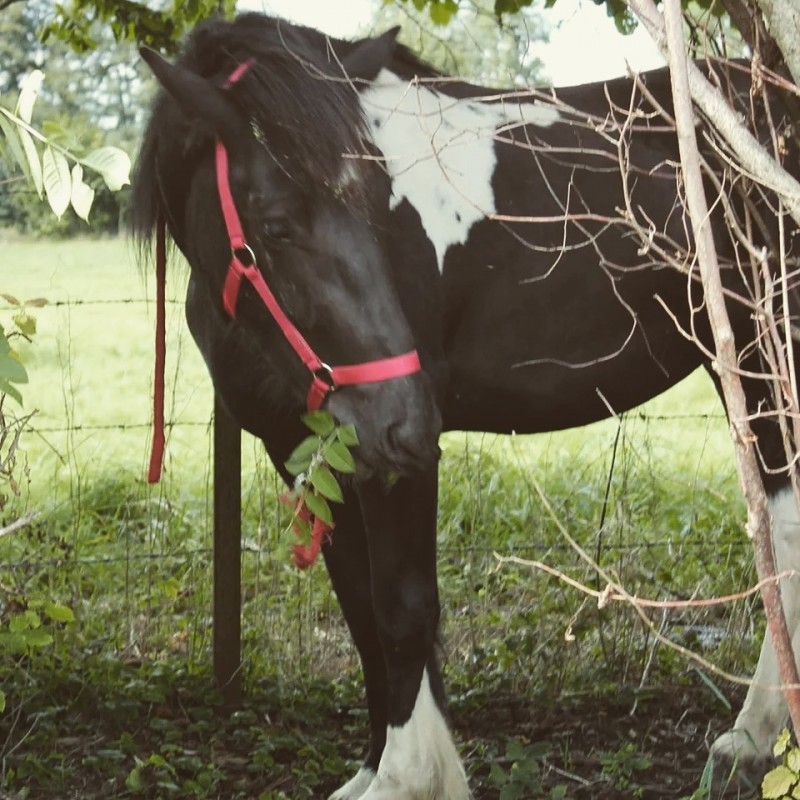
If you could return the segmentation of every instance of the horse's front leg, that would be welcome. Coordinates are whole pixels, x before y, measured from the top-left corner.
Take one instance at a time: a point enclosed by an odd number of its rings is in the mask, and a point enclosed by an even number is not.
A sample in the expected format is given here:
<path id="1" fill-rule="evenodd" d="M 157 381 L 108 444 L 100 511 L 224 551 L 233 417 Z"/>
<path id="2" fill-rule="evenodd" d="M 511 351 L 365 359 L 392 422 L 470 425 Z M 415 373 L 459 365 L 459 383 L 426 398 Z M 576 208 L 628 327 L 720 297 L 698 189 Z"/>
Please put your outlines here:
<path id="1" fill-rule="evenodd" d="M 363 670 L 370 725 L 370 738 L 369 749 L 362 767 L 350 781 L 332 795 L 328 800 L 359 800 L 369 788 L 377 773 L 386 738 L 387 714 L 386 666 L 374 616 L 369 559 L 363 521 L 357 496 L 349 486 L 345 491 L 345 503 L 336 507 L 336 525 L 331 542 L 322 549 L 334 590 L 360 657 Z"/>
<path id="2" fill-rule="evenodd" d="M 444 691 L 435 652 L 440 610 L 437 584 L 436 551 L 437 472 L 432 470 L 413 478 L 402 478 L 388 488 L 377 480 L 359 485 L 358 491 L 367 539 L 374 619 L 385 665 L 386 685 L 386 721 L 385 744 L 376 772 L 361 800 L 467 800 L 469 793 L 464 771 L 444 717 Z"/>

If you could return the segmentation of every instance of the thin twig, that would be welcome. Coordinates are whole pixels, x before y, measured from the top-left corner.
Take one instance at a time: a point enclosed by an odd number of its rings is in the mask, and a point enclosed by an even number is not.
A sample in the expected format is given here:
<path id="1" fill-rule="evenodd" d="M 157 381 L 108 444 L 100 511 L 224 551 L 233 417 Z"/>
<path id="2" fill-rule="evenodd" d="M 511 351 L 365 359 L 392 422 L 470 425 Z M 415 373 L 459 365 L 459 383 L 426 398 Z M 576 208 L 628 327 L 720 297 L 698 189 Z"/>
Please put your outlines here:
<path id="1" fill-rule="evenodd" d="M 3 527 L 0 527 L 0 538 L 7 536 L 25 527 L 30 524 L 38 517 L 38 511 L 31 511 L 21 517 L 13 522 Z"/>
<path id="2" fill-rule="evenodd" d="M 595 590 L 554 567 L 536 560 L 530 560 L 515 556 L 503 556 L 494 551 L 493 555 L 500 564 L 508 563 L 525 566 L 542 571 L 558 579 L 585 594 L 596 599 L 598 603 L 598 608 L 603 608 L 611 602 L 632 602 L 643 608 L 662 609 L 684 609 L 719 606 L 746 599 L 760 592 L 767 583 L 777 584 L 786 579 L 800 577 L 800 570 L 785 570 L 776 575 L 765 578 L 743 591 L 723 596 L 686 600 L 653 600 L 630 595 L 617 583 L 612 581 L 602 590 Z"/>

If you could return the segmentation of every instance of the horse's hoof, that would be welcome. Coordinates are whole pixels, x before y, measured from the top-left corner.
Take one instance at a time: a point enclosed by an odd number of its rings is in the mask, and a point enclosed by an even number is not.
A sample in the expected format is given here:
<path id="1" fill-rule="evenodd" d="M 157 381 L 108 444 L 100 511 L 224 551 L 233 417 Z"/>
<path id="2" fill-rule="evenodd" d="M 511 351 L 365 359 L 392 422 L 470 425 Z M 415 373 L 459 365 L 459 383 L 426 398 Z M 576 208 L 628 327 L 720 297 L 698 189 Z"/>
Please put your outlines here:
<path id="1" fill-rule="evenodd" d="M 362 767 L 354 777 L 346 784 L 330 796 L 328 800 L 358 800 L 367 792 L 375 777 L 375 772 L 368 768 Z"/>
<path id="2" fill-rule="evenodd" d="M 712 766 L 710 800 L 748 800 L 761 797 L 760 787 L 763 777 L 770 766 L 770 759 L 757 749 L 752 739 L 743 731 L 730 731 L 718 738 L 712 747 L 710 757 Z"/>

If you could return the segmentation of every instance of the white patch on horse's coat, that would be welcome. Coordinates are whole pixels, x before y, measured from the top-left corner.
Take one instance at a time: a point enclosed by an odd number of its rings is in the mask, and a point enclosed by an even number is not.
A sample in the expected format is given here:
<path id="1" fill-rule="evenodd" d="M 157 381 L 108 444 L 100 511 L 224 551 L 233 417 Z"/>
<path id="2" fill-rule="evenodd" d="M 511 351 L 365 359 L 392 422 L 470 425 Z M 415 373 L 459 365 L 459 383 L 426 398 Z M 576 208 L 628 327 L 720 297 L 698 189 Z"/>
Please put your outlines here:
<path id="1" fill-rule="evenodd" d="M 470 795 L 464 770 L 446 723 L 432 695 L 428 673 L 424 670 L 419 692 L 410 720 L 401 727 L 388 726 L 386 744 L 376 776 L 361 800 L 468 800 Z"/>
<path id="2" fill-rule="evenodd" d="M 783 693 L 780 689 L 780 674 L 771 637 L 766 631 L 753 681 L 733 729 L 716 740 L 712 751 L 715 757 L 722 757 L 732 764 L 736 760 L 764 759 L 770 756 L 772 745 L 785 724 L 788 713 Z M 773 541 L 777 571 L 800 570 L 800 518 L 792 489 L 785 489 L 770 498 Z M 782 602 L 795 656 L 800 652 L 800 579 L 792 577 L 781 582 Z"/>
<path id="3" fill-rule="evenodd" d="M 466 242 L 470 230 L 475 223 L 496 211 L 492 180 L 496 164 L 495 139 L 497 132 L 526 124 L 549 127 L 560 118 L 554 107 L 540 103 L 508 102 L 488 102 L 479 98 L 457 99 L 441 93 L 426 84 L 417 82 L 410 84 L 384 69 L 375 82 L 361 94 L 361 103 L 370 126 L 373 140 L 383 154 L 393 187 L 392 209 L 407 199 L 418 212 L 427 235 L 435 248 L 440 272 L 449 246 Z"/>
<path id="4" fill-rule="evenodd" d="M 376 774 L 373 770 L 363 766 L 354 777 L 346 784 L 330 796 L 329 800 L 359 800 L 366 793 L 373 781 Z"/>

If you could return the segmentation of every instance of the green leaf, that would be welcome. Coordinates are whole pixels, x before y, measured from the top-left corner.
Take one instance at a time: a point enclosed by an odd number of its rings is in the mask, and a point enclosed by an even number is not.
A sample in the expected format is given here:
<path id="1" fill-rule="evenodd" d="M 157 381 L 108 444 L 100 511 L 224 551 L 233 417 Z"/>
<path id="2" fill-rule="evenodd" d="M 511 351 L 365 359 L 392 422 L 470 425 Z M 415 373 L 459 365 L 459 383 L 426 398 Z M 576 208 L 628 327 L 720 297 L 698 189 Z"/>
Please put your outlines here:
<path id="1" fill-rule="evenodd" d="M 501 766 L 495 762 L 491 766 L 488 781 L 490 786 L 499 787 L 504 785 L 509 781 L 509 777 Z"/>
<path id="2" fill-rule="evenodd" d="M 43 181 L 47 199 L 56 217 L 61 218 L 70 204 L 72 184 L 69 165 L 65 156 L 49 146 L 45 150 L 43 160 Z"/>
<path id="3" fill-rule="evenodd" d="M 706 673 L 697 667 L 692 667 L 693 670 L 710 690 L 728 712 L 732 711 L 731 703 L 722 691 Z"/>
<path id="4" fill-rule="evenodd" d="M 44 606 L 44 611 L 45 615 L 55 622 L 68 623 L 74 622 L 75 618 L 71 609 L 64 605 L 51 602 L 46 602 Z"/>
<path id="5" fill-rule="evenodd" d="M 5 394 L 11 397 L 21 406 L 23 405 L 23 401 L 21 393 L 9 382 L 6 379 L 0 378 L 0 394 Z"/>
<path id="6" fill-rule="evenodd" d="M 780 733 L 773 747 L 773 755 L 777 758 L 784 754 L 789 747 L 791 740 L 791 735 L 788 729 L 784 728 Z"/>
<path id="7" fill-rule="evenodd" d="M 0 355 L 0 379 L 17 383 L 28 383 L 28 376 L 24 367 L 16 358 L 11 355 Z"/>
<path id="8" fill-rule="evenodd" d="M 340 441 L 335 439 L 326 444 L 323 450 L 323 457 L 325 461 L 331 468 L 340 472 L 349 474 L 355 472 L 355 462 L 348 448 Z"/>
<path id="9" fill-rule="evenodd" d="M 332 433 L 335 426 L 335 422 L 333 417 L 328 411 L 318 411 L 310 413 L 304 414 L 301 419 L 304 424 L 312 431 L 319 436 L 325 437 Z"/>
<path id="10" fill-rule="evenodd" d="M 37 69 L 28 74 L 23 80 L 15 112 L 18 117 L 27 123 L 31 123 L 33 107 L 44 79 L 44 73 Z"/>
<path id="11" fill-rule="evenodd" d="M 77 216 L 87 222 L 89 221 L 89 215 L 95 195 L 94 189 L 93 189 L 83 181 L 83 169 L 80 164 L 75 164 L 72 169 L 71 174 L 71 187 L 70 202 Z"/>
<path id="12" fill-rule="evenodd" d="M 333 516 L 329 505 L 324 498 L 312 492 L 308 492 L 304 498 L 307 506 L 313 515 L 329 525 L 333 525 Z"/>
<path id="13" fill-rule="evenodd" d="M 336 435 L 340 442 L 346 446 L 351 447 L 357 446 L 359 443 L 358 435 L 354 426 L 350 424 L 339 426 L 336 430 Z"/>
<path id="14" fill-rule="evenodd" d="M 5 693 L 1 690 L 0 691 L 0 713 L 4 713 L 6 706 L 6 697 Z"/>
<path id="15" fill-rule="evenodd" d="M 47 631 L 41 628 L 39 628 L 28 631 L 25 635 L 26 644 L 31 648 L 42 648 L 51 645 L 53 641 L 52 635 Z"/>
<path id="16" fill-rule="evenodd" d="M 800 749 L 794 748 L 786 755 L 786 764 L 789 769 L 793 771 L 796 775 L 800 776 Z"/>
<path id="17" fill-rule="evenodd" d="M 130 184 L 130 174 L 131 164 L 129 156 L 119 148 L 106 146 L 93 151 L 80 160 L 83 165 L 99 173 L 111 191 L 118 191 L 125 185 Z"/>
<path id="18" fill-rule="evenodd" d="M 42 166 L 36 145 L 31 135 L 25 130 L 19 127 L 18 134 L 24 150 L 30 178 L 33 183 L 39 197 L 41 199 L 43 195 L 43 179 Z"/>
<path id="19" fill-rule="evenodd" d="M 128 790 L 135 793 L 141 793 L 146 787 L 146 785 L 142 775 L 142 770 L 140 766 L 137 766 L 129 773 L 125 780 L 125 785 Z"/>
<path id="20" fill-rule="evenodd" d="M 313 487 L 324 497 L 335 502 L 344 502 L 343 494 L 338 482 L 331 472 L 327 467 L 319 467 L 310 473 L 310 481 Z"/>
<path id="21" fill-rule="evenodd" d="M 35 611 L 27 610 L 12 617 L 9 622 L 8 626 L 11 633 L 19 633 L 26 632 L 41 626 L 41 619 Z"/>
<path id="22" fill-rule="evenodd" d="M 440 26 L 446 26 L 458 10 L 458 4 L 453 0 L 432 0 L 429 7 L 429 15 L 433 23 Z"/>
<path id="23" fill-rule="evenodd" d="M 523 760 L 526 756 L 526 750 L 524 745 L 518 738 L 512 738 L 507 742 L 506 749 L 506 757 L 508 760 L 513 762 Z"/>
<path id="24" fill-rule="evenodd" d="M 526 787 L 516 783 L 507 783 L 501 790 L 499 796 L 499 800 L 520 800 L 523 796 Z"/>
<path id="25" fill-rule="evenodd" d="M 9 119 L 4 116 L 5 109 L 0 108 L 0 127 L 8 145 L 10 152 L 28 180 L 32 182 L 32 177 L 28 161 L 17 126 Z"/>
<path id="26" fill-rule="evenodd" d="M 797 780 L 797 776 L 784 765 L 780 765 L 766 774 L 762 783 L 762 793 L 764 800 L 779 800 L 787 794 Z"/>
<path id="27" fill-rule="evenodd" d="M 13 321 L 21 333 L 25 336 L 30 338 L 36 334 L 36 318 L 23 311 L 13 316 Z"/>
<path id="28" fill-rule="evenodd" d="M 286 469 L 293 475 L 298 475 L 307 470 L 311 463 L 313 457 L 320 447 L 320 439 L 316 436 L 309 436 L 302 441 L 293 451 L 285 463 Z"/>

